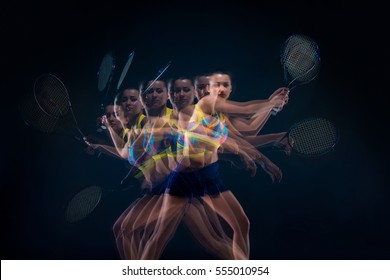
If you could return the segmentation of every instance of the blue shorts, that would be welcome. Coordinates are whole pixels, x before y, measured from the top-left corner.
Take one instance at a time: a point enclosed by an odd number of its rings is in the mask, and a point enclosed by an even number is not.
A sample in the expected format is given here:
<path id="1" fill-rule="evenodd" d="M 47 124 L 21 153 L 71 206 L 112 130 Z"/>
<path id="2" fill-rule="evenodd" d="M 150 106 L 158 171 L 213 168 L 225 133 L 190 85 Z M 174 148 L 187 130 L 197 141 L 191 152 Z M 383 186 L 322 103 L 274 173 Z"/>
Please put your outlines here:
<path id="1" fill-rule="evenodd" d="M 201 169 L 190 172 L 173 172 L 169 175 L 166 186 L 166 192 L 173 196 L 186 197 L 190 198 L 195 197 L 201 197 L 205 195 L 211 195 L 209 196 L 217 195 L 224 191 L 229 190 L 228 186 L 224 184 L 219 173 L 219 166 L 218 161 Z"/>

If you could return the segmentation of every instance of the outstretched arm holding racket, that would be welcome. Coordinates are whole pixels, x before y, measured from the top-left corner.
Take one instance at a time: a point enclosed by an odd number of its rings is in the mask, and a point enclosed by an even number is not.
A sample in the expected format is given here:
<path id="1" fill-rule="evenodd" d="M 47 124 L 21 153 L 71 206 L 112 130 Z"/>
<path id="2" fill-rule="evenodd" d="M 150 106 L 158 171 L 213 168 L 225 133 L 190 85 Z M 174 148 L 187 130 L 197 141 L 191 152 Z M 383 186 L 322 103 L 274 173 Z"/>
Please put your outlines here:
<path id="1" fill-rule="evenodd" d="M 121 159 L 127 159 L 129 154 L 128 155 L 128 150 L 126 149 L 124 139 L 123 141 L 122 135 L 117 133 L 117 132 L 111 124 L 106 115 L 102 115 L 101 120 L 102 124 L 106 127 L 110 138 L 113 144 L 113 145 L 104 144 L 100 143 L 93 143 L 88 137 L 84 137 L 84 140 L 87 145 L 94 149 L 107 153 L 116 157 L 118 157 Z"/>
<path id="2" fill-rule="evenodd" d="M 269 106 L 268 109 L 264 109 L 264 107 L 260 106 L 258 111 L 248 117 L 242 117 L 242 115 L 232 116 L 230 120 L 233 127 L 239 131 L 242 135 L 249 136 L 257 135 L 264 126 L 268 120 L 271 112 L 274 108 L 278 108 L 280 110 L 288 103 L 289 89 L 283 87 L 274 91 L 268 99 L 267 101 L 272 104 L 273 103 L 278 104 L 274 107 Z"/>
<path id="3" fill-rule="evenodd" d="M 235 113 L 229 112 L 229 119 L 226 119 L 229 130 L 234 132 L 235 134 L 244 136 L 251 135 L 257 135 L 269 118 L 271 110 L 276 107 L 269 106 L 273 102 L 275 102 L 277 108 L 283 108 L 288 102 L 288 96 L 289 90 L 285 87 L 281 87 L 273 92 L 268 99 L 262 100 L 257 100 L 238 103 L 244 105 Z M 195 89 L 198 100 L 201 100 L 204 96 L 208 96 L 210 88 L 209 83 L 210 75 L 208 74 L 197 75 L 195 79 Z M 229 98 L 230 94 L 226 87 L 221 93 L 221 99 L 226 100 Z M 253 113 L 249 110 L 251 106 L 258 106 L 257 111 Z"/>
<path id="4" fill-rule="evenodd" d="M 292 125 L 287 132 L 283 132 L 275 134 L 271 137 L 266 137 L 269 135 L 259 135 L 246 138 L 251 144 L 258 148 L 269 148 L 270 150 L 283 151 L 288 155 L 295 154 L 302 157 L 311 158 L 315 158 L 326 154 L 333 151 L 339 139 L 339 134 L 337 129 L 332 122 L 325 118 L 315 117 L 311 118 L 307 118 Z M 276 141 L 275 139 L 280 139 Z"/>
<path id="5" fill-rule="evenodd" d="M 91 154 L 95 154 L 92 144 L 100 144 L 105 146 L 99 147 L 95 147 L 98 151 L 111 156 L 122 159 L 118 153 L 111 138 L 112 138 L 108 129 L 106 129 L 104 133 L 100 133 L 97 135 L 89 135 L 84 138 L 85 142 L 88 144 L 87 153 Z M 104 106 L 104 115 L 107 119 L 108 124 L 114 131 L 119 136 L 123 137 L 124 131 L 124 127 L 121 121 L 117 116 L 119 109 L 120 111 L 120 106 L 114 104 L 114 102 L 107 102 Z M 98 117 L 98 125 L 102 125 L 101 120 L 102 122 L 102 117 Z"/>

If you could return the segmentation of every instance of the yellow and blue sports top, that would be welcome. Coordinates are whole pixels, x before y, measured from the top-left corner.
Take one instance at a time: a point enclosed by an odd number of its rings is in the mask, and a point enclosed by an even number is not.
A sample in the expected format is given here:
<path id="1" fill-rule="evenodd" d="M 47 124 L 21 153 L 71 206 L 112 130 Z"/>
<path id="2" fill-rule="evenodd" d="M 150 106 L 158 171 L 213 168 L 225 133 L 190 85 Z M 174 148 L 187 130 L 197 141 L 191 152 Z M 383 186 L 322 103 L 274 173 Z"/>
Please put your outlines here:
<path id="1" fill-rule="evenodd" d="M 135 142 L 137 135 L 136 131 L 142 129 L 142 122 L 145 118 L 146 117 L 144 114 L 140 114 L 137 119 L 134 126 L 130 128 L 126 128 L 123 134 L 122 139 L 123 140 L 125 140 L 125 138 L 128 134 L 130 136 L 127 142 L 128 152 L 129 150 L 128 160 L 131 165 L 139 166 L 140 164 L 138 157 L 135 156 Z"/>
<path id="2" fill-rule="evenodd" d="M 189 122 L 188 127 L 184 132 L 183 137 L 178 137 L 178 141 L 179 145 L 183 145 L 185 149 L 184 153 L 190 156 L 194 153 L 198 154 L 203 152 L 204 153 L 212 152 L 212 149 L 218 149 L 226 140 L 228 136 L 228 130 L 225 124 L 226 119 L 224 115 L 219 113 L 216 113 L 212 115 L 205 115 L 201 108 L 195 104 L 194 113 L 195 117 L 194 120 Z M 181 140 L 184 143 L 180 143 Z"/>

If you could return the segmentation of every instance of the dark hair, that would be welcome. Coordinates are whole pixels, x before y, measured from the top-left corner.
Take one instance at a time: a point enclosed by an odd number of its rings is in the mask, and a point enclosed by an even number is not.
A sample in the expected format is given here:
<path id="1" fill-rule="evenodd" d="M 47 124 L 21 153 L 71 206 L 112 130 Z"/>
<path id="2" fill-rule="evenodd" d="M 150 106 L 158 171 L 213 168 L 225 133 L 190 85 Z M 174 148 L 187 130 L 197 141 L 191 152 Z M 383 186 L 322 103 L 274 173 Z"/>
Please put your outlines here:
<path id="1" fill-rule="evenodd" d="M 235 85 L 235 82 L 233 72 L 228 70 L 222 69 L 217 69 L 213 71 L 211 71 L 208 75 L 208 76 L 215 75 L 215 74 L 228 75 L 230 79 L 232 87 L 232 89 L 231 96 L 234 92 L 236 87 Z"/>
<path id="2" fill-rule="evenodd" d="M 118 97 L 116 98 L 120 99 L 126 90 L 135 90 L 139 91 L 139 87 L 138 89 L 135 85 L 134 87 L 127 87 L 120 91 L 115 97 Z"/>
<path id="3" fill-rule="evenodd" d="M 138 89 L 142 98 L 146 95 L 145 94 L 144 90 L 147 89 L 149 82 L 154 81 L 152 80 L 145 80 L 140 82 L 139 87 Z M 159 82 L 157 81 L 163 82 L 165 87 L 168 89 L 167 82 L 163 79 L 159 79 L 154 82 Z"/>
<path id="4" fill-rule="evenodd" d="M 211 72 L 202 72 L 202 73 L 195 75 L 194 80 L 194 82 L 197 78 L 202 77 L 208 77 L 213 73 Z"/>
<path id="5" fill-rule="evenodd" d="M 208 76 L 214 75 L 216 74 L 227 75 L 229 76 L 232 83 L 233 85 L 234 78 L 233 73 L 231 71 L 223 69 L 217 69 L 213 71 L 208 74 Z"/>
<path id="6" fill-rule="evenodd" d="M 173 88 L 173 84 L 178 80 L 189 80 L 191 83 L 193 87 L 194 85 L 194 78 L 189 76 L 184 75 L 182 76 L 176 76 L 170 79 L 169 79 L 167 87 L 168 91 L 168 93 L 171 93 L 173 89 L 171 88 Z"/>

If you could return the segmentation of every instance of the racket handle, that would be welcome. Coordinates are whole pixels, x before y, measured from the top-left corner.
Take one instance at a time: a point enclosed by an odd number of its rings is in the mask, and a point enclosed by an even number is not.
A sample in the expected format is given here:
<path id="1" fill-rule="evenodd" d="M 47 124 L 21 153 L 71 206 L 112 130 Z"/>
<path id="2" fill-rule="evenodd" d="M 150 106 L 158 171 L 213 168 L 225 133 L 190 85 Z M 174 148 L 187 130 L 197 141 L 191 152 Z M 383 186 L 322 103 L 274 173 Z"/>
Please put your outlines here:
<path id="1" fill-rule="evenodd" d="M 271 112 L 272 115 L 274 116 L 278 115 L 276 114 L 282 110 L 279 108 L 273 108 Z"/>

